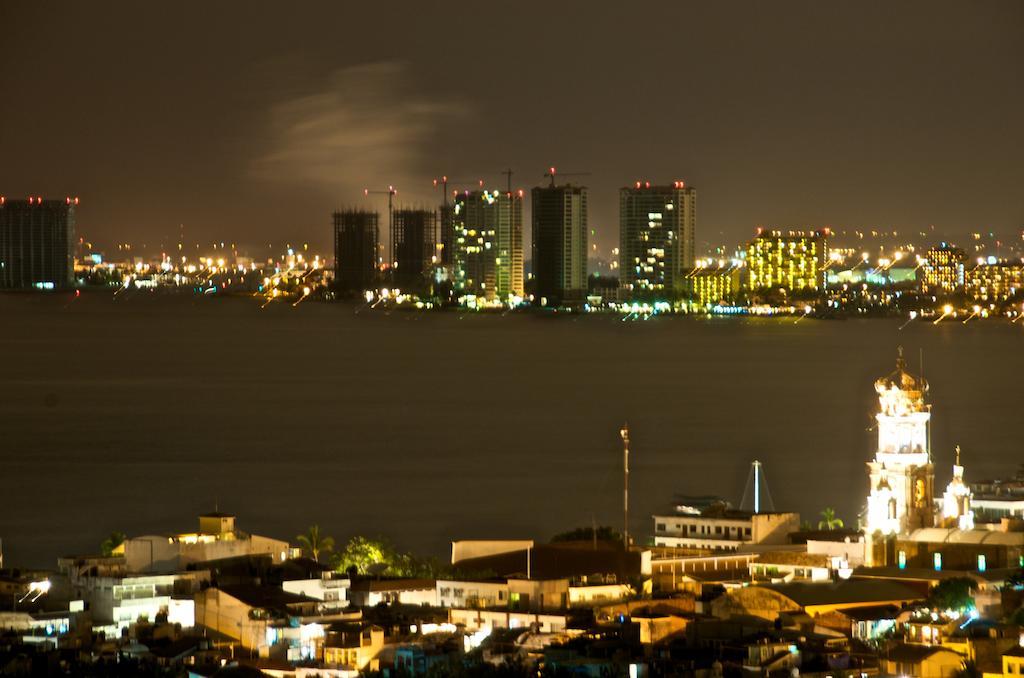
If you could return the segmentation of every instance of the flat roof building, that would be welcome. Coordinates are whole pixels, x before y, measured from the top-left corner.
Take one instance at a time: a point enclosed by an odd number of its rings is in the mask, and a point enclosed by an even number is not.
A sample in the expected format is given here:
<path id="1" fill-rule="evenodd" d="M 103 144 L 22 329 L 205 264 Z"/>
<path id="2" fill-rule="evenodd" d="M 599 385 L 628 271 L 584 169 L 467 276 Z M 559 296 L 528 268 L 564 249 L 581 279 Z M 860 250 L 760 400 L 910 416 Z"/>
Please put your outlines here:
<path id="1" fill-rule="evenodd" d="M 24 200 L 13 200 L 0 195 L 0 289 L 61 289 L 73 286 L 75 210 L 78 204 L 78 198 L 66 198 L 62 200 L 45 200 L 41 197 L 30 197 Z"/>
<path id="2" fill-rule="evenodd" d="M 620 283 L 627 295 L 675 298 L 682 296 L 685 287 L 684 270 L 693 267 L 695 258 L 696 202 L 696 189 L 680 181 L 660 186 L 638 181 L 632 186 L 620 189 L 619 198 L 620 240 L 619 257 Z"/>
<path id="3" fill-rule="evenodd" d="M 587 191 L 585 187 L 566 185 L 556 186 L 552 183 L 549 187 L 535 187 L 532 191 L 532 265 L 535 284 L 535 304 L 555 307 L 565 302 L 581 302 L 586 298 L 588 284 L 587 273 L 588 234 Z"/>
<path id="4" fill-rule="evenodd" d="M 1019 300 L 1024 294 L 1024 260 L 1009 260 L 997 261 L 993 259 L 977 265 L 966 270 L 964 274 L 964 282 L 965 290 L 970 298 L 974 301 L 984 303 L 994 303 Z"/>
<path id="5" fill-rule="evenodd" d="M 451 209 L 452 282 L 457 298 L 475 297 L 494 302 L 508 303 L 512 297 L 522 298 L 524 291 L 522 228 L 522 191 L 506 192 L 495 190 L 465 191 L 455 196 Z"/>
<path id="6" fill-rule="evenodd" d="M 419 209 L 397 209 L 393 215 L 393 230 L 392 237 L 394 253 L 393 285 L 401 291 L 423 294 L 429 291 L 433 266 L 436 260 L 437 224 L 437 215 L 433 210 Z"/>
<path id="7" fill-rule="evenodd" d="M 963 249 L 955 247 L 943 242 L 937 247 L 933 247 L 928 250 L 922 267 L 923 275 L 921 279 L 923 291 L 933 294 L 948 294 L 963 289 L 965 278 L 965 267 L 966 255 Z"/>
<path id="8" fill-rule="evenodd" d="M 379 213 L 362 210 L 349 209 L 333 213 L 333 223 L 335 263 L 335 288 L 341 296 L 358 296 L 367 290 L 375 288 L 377 280 L 377 257 L 379 238 Z"/>
<path id="9" fill-rule="evenodd" d="M 825 288 L 825 265 L 828 260 L 827 243 L 829 230 L 809 231 L 783 231 L 759 229 L 756 236 L 747 248 L 747 285 L 750 290 L 782 290 L 788 293 L 806 291 L 816 292 Z"/>
<path id="10" fill-rule="evenodd" d="M 714 504 L 697 513 L 677 507 L 674 511 L 654 515 L 654 545 L 659 546 L 734 551 L 751 544 L 788 544 L 788 534 L 799 530 L 800 520 L 798 513 L 755 513 L 732 509 L 720 504 Z"/>

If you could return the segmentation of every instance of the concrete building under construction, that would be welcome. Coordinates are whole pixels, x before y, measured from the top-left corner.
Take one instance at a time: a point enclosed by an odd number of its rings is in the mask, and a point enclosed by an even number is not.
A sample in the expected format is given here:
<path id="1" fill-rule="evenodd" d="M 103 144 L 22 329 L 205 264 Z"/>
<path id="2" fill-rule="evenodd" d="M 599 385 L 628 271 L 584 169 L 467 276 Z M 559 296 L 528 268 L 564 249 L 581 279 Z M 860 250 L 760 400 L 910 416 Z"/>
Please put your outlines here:
<path id="1" fill-rule="evenodd" d="M 74 282 L 73 273 L 75 209 L 79 199 L 45 200 L 41 197 L 31 197 L 24 200 L 13 200 L 0 196 L 0 289 L 57 289 L 71 287 Z"/>
<path id="2" fill-rule="evenodd" d="M 359 296 L 366 290 L 375 288 L 377 280 L 377 257 L 379 237 L 379 214 L 371 211 L 349 209 L 334 212 L 333 219 L 335 266 L 335 290 L 339 295 L 348 297 Z"/>
<path id="3" fill-rule="evenodd" d="M 394 212 L 392 238 L 394 253 L 393 285 L 400 290 L 423 295 L 429 292 L 433 267 L 436 261 L 437 245 L 437 215 L 433 210 L 419 209 L 399 209 Z"/>

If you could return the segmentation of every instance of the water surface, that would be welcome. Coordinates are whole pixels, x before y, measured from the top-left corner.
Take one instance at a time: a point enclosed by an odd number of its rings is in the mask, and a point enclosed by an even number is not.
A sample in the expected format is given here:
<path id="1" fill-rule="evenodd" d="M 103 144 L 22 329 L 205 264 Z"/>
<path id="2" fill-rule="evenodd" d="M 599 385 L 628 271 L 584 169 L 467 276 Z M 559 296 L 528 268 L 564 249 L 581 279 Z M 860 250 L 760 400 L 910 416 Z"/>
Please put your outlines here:
<path id="1" fill-rule="evenodd" d="M 873 380 L 891 370 L 900 343 L 915 367 L 922 348 L 934 406 L 933 439 L 938 489 L 948 483 L 954 445 L 961 444 L 968 479 L 1011 474 L 1020 462 L 1024 324 L 915 323 L 900 331 L 898 322 L 665 318 L 625 323 L 612 316 L 554 318 L 443 313 L 357 313 L 351 306 L 309 303 L 260 309 L 252 299 L 87 295 L 79 297 L 0 295 L 0 534 L 8 563 L 50 565 L 63 553 L 90 552 L 113 529 L 135 534 L 194 529 L 196 514 L 216 507 L 237 513 L 241 529 L 291 539 L 313 521 L 340 540 L 355 534 L 386 535 L 402 548 L 443 555 L 451 538 L 538 537 L 595 521 L 621 524 L 621 424 L 630 421 L 633 532 L 648 534 L 653 512 L 667 506 L 674 493 L 715 493 L 739 503 L 752 459 L 762 460 L 775 506 L 813 519 L 827 505 L 852 522 L 866 495 L 865 461 L 873 454 Z"/>

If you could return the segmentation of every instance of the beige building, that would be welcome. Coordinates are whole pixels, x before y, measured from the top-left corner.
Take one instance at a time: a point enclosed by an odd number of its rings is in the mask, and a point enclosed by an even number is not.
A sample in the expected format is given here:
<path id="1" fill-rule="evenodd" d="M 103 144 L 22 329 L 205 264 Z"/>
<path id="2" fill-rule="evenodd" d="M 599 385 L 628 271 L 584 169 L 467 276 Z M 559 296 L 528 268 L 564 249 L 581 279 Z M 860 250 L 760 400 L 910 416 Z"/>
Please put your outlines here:
<path id="1" fill-rule="evenodd" d="M 449 612 L 449 621 L 453 624 L 465 626 L 467 632 L 473 633 L 485 629 L 514 629 L 519 628 L 526 629 L 535 625 L 541 633 L 556 633 L 564 631 L 567 625 L 567 618 L 565 614 L 546 612 L 532 612 L 504 610 L 463 609 L 451 608 Z"/>
<path id="2" fill-rule="evenodd" d="M 262 656 L 270 656 L 273 647 L 297 629 L 300 642 L 306 645 L 304 655 L 315 656 L 324 635 L 322 626 L 317 623 L 301 623 L 301 617 L 314 617 L 319 611 L 319 601 L 303 596 L 289 593 L 281 589 L 248 585 L 209 587 L 195 595 L 195 619 L 196 625 L 230 638 L 245 648 L 257 652 Z M 298 627 L 293 626 L 292 619 L 299 619 Z M 281 652 L 287 651 L 282 643 Z"/>
<path id="3" fill-rule="evenodd" d="M 752 561 L 748 566 L 750 576 L 753 581 L 786 582 L 796 580 L 821 581 L 827 581 L 831 579 L 832 570 L 831 565 L 832 560 L 829 556 L 804 552 L 782 551 L 774 551 L 760 554 L 756 561 Z"/>
<path id="4" fill-rule="evenodd" d="M 341 667 L 353 669 L 359 671 L 379 671 L 379 663 L 377 658 L 384 646 L 384 632 L 382 628 L 375 626 L 369 626 L 333 631 L 328 634 L 323 649 L 323 662 L 329 667 Z"/>
<path id="5" fill-rule="evenodd" d="M 509 587 L 505 579 L 489 581 L 443 580 L 437 580 L 436 585 L 437 604 L 441 607 L 474 608 L 490 608 L 508 606 Z"/>
<path id="6" fill-rule="evenodd" d="M 964 659 L 960 654 L 944 647 L 912 644 L 901 644 L 888 650 L 879 660 L 879 669 L 883 675 L 913 678 L 952 678 L 959 674 L 964 665 Z"/>
<path id="7" fill-rule="evenodd" d="M 390 604 L 395 603 L 405 605 L 438 606 L 438 593 L 435 579 L 386 579 L 378 580 L 362 579 L 352 583 L 349 592 L 349 598 L 352 604 L 357 607 L 373 607 L 381 603 Z"/>
<path id="8" fill-rule="evenodd" d="M 788 535 L 799 530 L 800 518 L 798 513 L 754 513 L 731 509 L 721 505 L 713 505 L 696 514 L 677 509 L 676 513 L 655 515 L 654 544 L 658 546 L 734 551 L 744 546 L 762 544 L 775 544 L 780 545 L 788 543 Z"/>
<path id="9" fill-rule="evenodd" d="M 288 559 L 290 550 L 288 542 L 249 534 L 236 529 L 235 516 L 221 513 L 212 513 L 199 516 L 199 528 L 197 532 L 168 535 L 149 535 L 130 538 L 123 543 L 125 562 L 129 572 L 174 572 L 184 570 L 191 564 L 213 560 L 248 555 L 269 554 L 275 564 Z"/>

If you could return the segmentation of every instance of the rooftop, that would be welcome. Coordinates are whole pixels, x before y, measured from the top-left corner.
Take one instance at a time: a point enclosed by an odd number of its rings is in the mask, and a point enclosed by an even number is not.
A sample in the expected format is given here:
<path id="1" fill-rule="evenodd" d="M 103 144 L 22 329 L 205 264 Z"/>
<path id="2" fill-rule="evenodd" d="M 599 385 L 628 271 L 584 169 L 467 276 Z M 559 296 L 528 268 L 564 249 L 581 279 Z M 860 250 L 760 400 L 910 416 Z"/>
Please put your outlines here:
<path id="1" fill-rule="evenodd" d="M 947 648 L 937 645 L 900 644 L 891 648 L 885 655 L 886 659 L 893 661 L 907 663 L 915 663 L 923 661 L 936 654 L 945 652 L 950 653 L 959 657 L 957 653 Z"/>
<path id="2" fill-rule="evenodd" d="M 244 584 L 226 585 L 219 587 L 221 591 L 251 607 L 282 610 L 292 605 L 303 604 L 315 604 L 321 601 L 302 595 L 294 594 L 272 586 L 260 586 Z"/>
<path id="3" fill-rule="evenodd" d="M 756 561 L 752 561 L 752 564 L 783 565 L 791 565 L 807 567 L 828 567 L 830 564 L 830 557 L 822 554 L 811 554 L 803 552 L 781 551 L 770 551 L 759 555 Z"/>
<path id="4" fill-rule="evenodd" d="M 432 579 L 423 579 L 401 578 L 399 579 L 362 579 L 353 581 L 350 587 L 352 591 L 400 591 L 430 589 L 435 587 L 436 580 Z"/>
<path id="5" fill-rule="evenodd" d="M 532 579 L 557 579 L 600 574 L 614 574 L 623 581 L 640 573 L 641 563 L 640 553 L 634 550 L 624 551 L 620 543 L 598 541 L 595 549 L 592 541 L 579 542 L 561 542 L 549 544 L 539 544 L 529 550 L 525 549 L 458 561 L 457 567 L 464 572 L 489 572 L 503 577 L 516 576 L 525 577 L 528 570 Z M 530 560 L 528 567 L 527 556 Z"/>
<path id="6" fill-rule="evenodd" d="M 982 529 L 964 530 L 952 528 L 920 528 L 912 532 L 906 537 L 906 541 L 936 543 L 967 544 L 980 544 L 1024 547 L 1024 532 L 1008 532 Z"/>
<path id="7" fill-rule="evenodd" d="M 910 601 L 923 599 L 922 595 L 910 588 L 899 583 L 880 580 L 864 580 L 853 579 L 827 583 L 817 583 L 795 582 L 780 584 L 768 584 L 760 586 L 785 596 L 801 607 L 866 603 L 880 603 L 890 601 Z"/>

